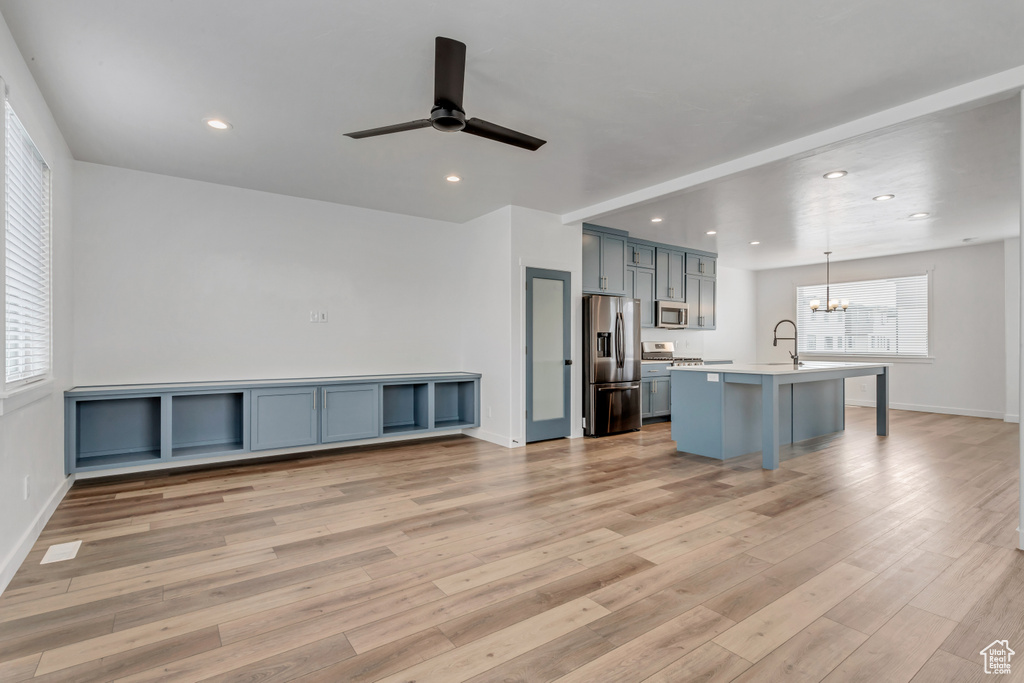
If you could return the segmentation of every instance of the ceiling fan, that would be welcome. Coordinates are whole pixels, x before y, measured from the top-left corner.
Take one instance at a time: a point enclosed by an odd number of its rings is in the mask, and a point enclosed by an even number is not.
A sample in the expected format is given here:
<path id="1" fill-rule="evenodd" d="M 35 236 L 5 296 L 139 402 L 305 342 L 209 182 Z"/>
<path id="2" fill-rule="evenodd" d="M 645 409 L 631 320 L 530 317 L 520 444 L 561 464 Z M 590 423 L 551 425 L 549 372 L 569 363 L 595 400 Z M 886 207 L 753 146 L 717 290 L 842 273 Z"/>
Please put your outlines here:
<path id="1" fill-rule="evenodd" d="M 358 139 L 429 127 L 446 132 L 463 132 L 533 151 L 544 145 L 546 141 L 478 118 L 466 118 L 462 105 L 464 85 L 466 44 L 452 39 L 438 36 L 435 41 L 435 71 L 434 104 L 429 118 L 344 134 L 351 138 Z"/>

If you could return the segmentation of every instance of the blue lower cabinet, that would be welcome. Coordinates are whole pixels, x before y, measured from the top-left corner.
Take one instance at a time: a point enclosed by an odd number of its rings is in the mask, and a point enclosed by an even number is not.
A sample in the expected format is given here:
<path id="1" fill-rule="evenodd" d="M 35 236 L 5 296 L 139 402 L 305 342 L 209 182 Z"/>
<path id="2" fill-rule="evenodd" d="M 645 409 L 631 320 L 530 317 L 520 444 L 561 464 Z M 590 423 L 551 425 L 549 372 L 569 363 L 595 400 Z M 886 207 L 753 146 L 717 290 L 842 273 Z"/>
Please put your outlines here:
<path id="1" fill-rule="evenodd" d="M 317 403 L 318 387 L 291 387 L 287 388 L 253 389 L 251 396 L 251 450 L 261 450 L 318 444 L 318 420 Z"/>
<path id="2" fill-rule="evenodd" d="M 375 384 L 365 385 L 343 385 L 323 387 L 321 391 L 321 442 L 326 443 L 358 439 L 373 438 L 381 436 L 379 385 Z"/>

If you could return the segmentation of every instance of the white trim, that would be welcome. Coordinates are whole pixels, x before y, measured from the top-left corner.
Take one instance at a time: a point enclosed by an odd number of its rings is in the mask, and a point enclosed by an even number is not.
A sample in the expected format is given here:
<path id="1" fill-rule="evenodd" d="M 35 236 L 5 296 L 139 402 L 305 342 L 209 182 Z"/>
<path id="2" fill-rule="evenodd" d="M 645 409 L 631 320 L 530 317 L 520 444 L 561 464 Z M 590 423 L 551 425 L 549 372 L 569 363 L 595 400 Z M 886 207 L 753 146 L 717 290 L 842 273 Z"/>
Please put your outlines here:
<path id="1" fill-rule="evenodd" d="M 1024 66 L 1020 66 L 921 98 L 844 124 L 654 185 L 561 215 L 563 224 L 591 220 L 627 207 L 647 202 L 731 175 L 908 121 L 926 115 L 1018 90 L 1024 87 Z"/>
<path id="2" fill-rule="evenodd" d="M 26 385 L 14 390 L 0 395 L 0 416 L 6 415 L 19 409 L 52 395 L 55 383 L 51 377 L 42 381 Z"/>
<path id="3" fill-rule="evenodd" d="M 515 447 L 510 436 L 502 435 L 480 429 L 467 429 L 465 433 L 467 435 L 481 440 L 508 448 Z"/>
<path id="4" fill-rule="evenodd" d="M 936 406 L 890 402 L 889 407 L 892 409 L 931 413 L 958 415 L 985 418 L 991 418 L 1003 420 L 1006 415 L 1002 412 L 940 406 Z M 847 398 L 845 401 L 846 405 L 850 405 L 866 407 L 875 407 L 875 401 L 870 399 L 859 399 Z"/>
<path id="5" fill-rule="evenodd" d="M 68 475 L 51 495 L 45 506 L 41 509 L 32 523 L 9 553 L 0 564 L 0 595 L 5 590 L 28 555 L 48 521 L 76 479 L 75 475 Z"/>
<path id="6" fill-rule="evenodd" d="M 1004 422 L 1011 423 L 1015 423 L 1020 424 L 1020 418 L 1019 414 L 1007 414 L 1003 418 Z"/>

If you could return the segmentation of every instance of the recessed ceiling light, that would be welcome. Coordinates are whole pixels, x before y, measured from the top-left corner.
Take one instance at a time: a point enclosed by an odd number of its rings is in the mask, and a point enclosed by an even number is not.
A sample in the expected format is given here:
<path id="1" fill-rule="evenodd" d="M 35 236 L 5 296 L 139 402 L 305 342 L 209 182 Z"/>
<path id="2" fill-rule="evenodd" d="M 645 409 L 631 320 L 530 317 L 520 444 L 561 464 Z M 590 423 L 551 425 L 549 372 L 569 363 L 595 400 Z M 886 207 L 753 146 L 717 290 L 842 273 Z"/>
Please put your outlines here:
<path id="1" fill-rule="evenodd" d="M 837 170 L 824 174 L 824 179 L 835 179 L 840 178 L 847 175 L 847 171 L 843 170 Z"/>
<path id="2" fill-rule="evenodd" d="M 748 244 L 753 245 L 759 245 L 760 243 L 760 241 L 752 241 Z"/>
<path id="3" fill-rule="evenodd" d="M 651 221 L 653 223 L 659 223 L 663 221 L 663 219 L 659 217 L 654 217 L 656 218 L 652 218 Z"/>
<path id="4" fill-rule="evenodd" d="M 220 119 L 205 119 L 204 121 L 208 126 L 217 130 L 226 130 L 232 128 L 232 126 L 230 123 Z"/>
<path id="5" fill-rule="evenodd" d="M 460 182 L 461 178 L 459 176 L 455 175 L 449 175 L 445 178 L 448 182 L 455 183 Z"/>
<path id="6" fill-rule="evenodd" d="M 873 201 L 887 201 L 895 198 L 895 194 L 884 194 L 873 197 Z"/>
<path id="7" fill-rule="evenodd" d="M 909 218 L 912 219 L 922 219 L 931 215 L 927 212 L 919 212 L 910 215 Z"/>
<path id="8" fill-rule="evenodd" d="M 713 235 L 717 234 L 717 231 L 713 230 L 711 230 L 706 232 L 706 235 Z"/>

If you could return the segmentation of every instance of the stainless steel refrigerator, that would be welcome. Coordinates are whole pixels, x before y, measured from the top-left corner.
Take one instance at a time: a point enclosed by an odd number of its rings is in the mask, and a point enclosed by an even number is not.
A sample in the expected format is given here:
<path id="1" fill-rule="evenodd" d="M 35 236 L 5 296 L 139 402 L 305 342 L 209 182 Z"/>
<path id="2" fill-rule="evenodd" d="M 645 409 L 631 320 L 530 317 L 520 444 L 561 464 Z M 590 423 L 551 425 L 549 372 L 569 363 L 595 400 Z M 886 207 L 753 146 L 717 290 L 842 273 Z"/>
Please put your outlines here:
<path id="1" fill-rule="evenodd" d="M 590 437 L 641 429 L 641 360 L 639 300 L 621 297 L 588 295 L 583 300 L 584 346 L 584 402 L 585 434 Z"/>

